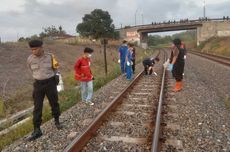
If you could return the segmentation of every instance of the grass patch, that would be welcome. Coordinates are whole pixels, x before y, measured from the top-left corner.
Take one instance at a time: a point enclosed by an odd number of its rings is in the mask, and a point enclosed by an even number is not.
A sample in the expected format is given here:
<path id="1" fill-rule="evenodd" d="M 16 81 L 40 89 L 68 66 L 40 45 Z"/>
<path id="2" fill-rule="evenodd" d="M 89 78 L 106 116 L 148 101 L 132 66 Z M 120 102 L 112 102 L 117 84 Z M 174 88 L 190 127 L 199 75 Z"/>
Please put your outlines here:
<path id="1" fill-rule="evenodd" d="M 221 50 L 221 54 L 224 56 L 230 57 L 230 48 L 223 48 L 225 49 Z"/>
<path id="2" fill-rule="evenodd" d="M 32 86 L 26 86 L 22 88 L 21 88 L 8 99 L 5 100 L 5 109 L 7 109 L 6 114 L 7 115 L 12 114 L 18 111 L 20 111 L 27 108 L 31 107 L 33 105 L 32 98 L 32 93 L 30 93 L 32 89 Z"/>
<path id="3" fill-rule="evenodd" d="M 224 101 L 225 106 L 230 112 L 230 102 L 229 98 L 225 98 Z"/>
<path id="4" fill-rule="evenodd" d="M 0 98 L 0 118 L 4 117 L 5 115 L 5 110 L 3 109 L 5 109 L 4 105 L 4 101 Z"/>
<path id="5" fill-rule="evenodd" d="M 32 123 L 32 119 L 29 120 L 29 121 L 23 124 L 19 127 L 13 130 L 7 134 L 6 134 L 2 136 L 1 137 L 0 146 L 0 150 L 1 150 L 7 145 L 8 145 L 17 139 L 18 139 L 25 135 L 30 131 L 27 130 L 32 130 L 33 126 Z"/>
<path id="6" fill-rule="evenodd" d="M 159 44 L 155 46 L 150 46 L 151 49 L 158 49 L 168 47 L 170 47 L 170 44 Z"/>
<path id="7" fill-rule="evenodd" d="M 205 45 L 214 40 L 215 40 L 215 37 L 212 37 L 200 43 L 200 46 L 199 44 L 198 49 L 202 50 L 205 46 Z"/>
<path id="8" fill-rule="evenodd" d="M 199 47 L 198 45 L 198 50 L 200 50 L 202 52 L 208 53 L 216 55 L 225 56 L 230 57 L 230 53 L 229 44 L 230 37 L 213 37 L 201 43 Z"/>

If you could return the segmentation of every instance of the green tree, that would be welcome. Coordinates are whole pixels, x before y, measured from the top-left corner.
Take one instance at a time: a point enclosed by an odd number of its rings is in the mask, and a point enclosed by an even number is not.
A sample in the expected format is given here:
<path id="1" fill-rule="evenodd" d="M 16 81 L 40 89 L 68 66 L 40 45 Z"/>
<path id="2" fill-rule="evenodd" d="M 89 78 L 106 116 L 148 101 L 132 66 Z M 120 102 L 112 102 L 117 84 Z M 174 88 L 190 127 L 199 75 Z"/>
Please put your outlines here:
<path id="1" fill-rule="evenodd" d="M 18 40 L 18 42 L 22 42 L 27 40 L 23 37 L 20 37 Z"/>
<path id="2" fill-rule="evenodd" d="M 52 26 L 44 28 L 43 29 L 44 31 L 39 34 L 40 38 L 48 37 L 51 36 L 51 37 L 54 36 L 63 35 L 67 33 L 62 29 L 62 26 L 59 26 L 57 29 L 56 27 L 52 25 Z"/>
<path id="3" fill-rule="evenodd" d="M 30 39 L 39 39 L 39 36 L 36 34 L 35 34 L 31 36 Z"/>
<path id="4" fill-rule="evenodd" d="M 148 38 L 148 42 L 147 42 L 149 46 L 155 46 L 161 44 L 167 44 L 172 42 L 172 40 L 171 36 L 166 36 L 162 37 L 159 35 L 150 35 Z"/>
<path id="5" fill-rule="evenodd" d="M 115 29 L 115 27 L 113 23 L 112 25 L 113 20 L 111 18 L 110 14 L 106 11 L 104 11 L 100 9 L 96 9 L 92 11 L 91 14 L 86 14 L 82 19 L 83 21 L 77 25 L 76 30 L 81 36 L 85 37 L 89 37 L 97 39 L 102 38 L 113 38 L 117 36 L 117 34 L 114 29 Z"/>
<path id="6" fill-rule="evenodd" d="M 179 38 L 184 41 L 195 41 L 196 39 L 196 31 L 194 30 L 189 30 L 187 31 L 175 34 L 171 37 L 174 39 L 175 38 Z"/>

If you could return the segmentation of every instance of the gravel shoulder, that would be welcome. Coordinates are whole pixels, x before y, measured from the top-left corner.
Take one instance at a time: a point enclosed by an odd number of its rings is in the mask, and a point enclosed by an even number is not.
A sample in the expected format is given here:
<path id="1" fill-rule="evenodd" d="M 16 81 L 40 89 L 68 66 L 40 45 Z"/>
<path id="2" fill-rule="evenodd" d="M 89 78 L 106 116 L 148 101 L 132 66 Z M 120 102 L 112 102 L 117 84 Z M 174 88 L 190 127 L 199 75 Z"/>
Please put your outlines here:
<path id="1" fill-rule="evenodd" d="M 183 144 L 184 151 L 189 152 L 194 151 L 198 152 L 215 151 L 230 151 L 230 110 L 226 107 L 224 102 L 230 102 L 230 68 L 197 56 L 189 54 L 186 61 L 184 83 L 184 87 L 182 91 L 175 94 L 176 102 L 179 106 L 178 111 L 180 128 L 179 137 Z"/>

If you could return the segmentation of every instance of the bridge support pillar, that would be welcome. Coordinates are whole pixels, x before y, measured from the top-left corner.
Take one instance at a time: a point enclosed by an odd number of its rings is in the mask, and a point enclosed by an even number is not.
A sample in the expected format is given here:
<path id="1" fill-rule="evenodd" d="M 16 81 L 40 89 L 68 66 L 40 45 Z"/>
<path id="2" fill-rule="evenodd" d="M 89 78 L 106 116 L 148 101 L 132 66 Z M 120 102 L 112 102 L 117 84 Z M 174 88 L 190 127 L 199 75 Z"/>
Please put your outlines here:
<path id="1" fill-rule="evenodd" d="M 140 33 L 140 47 L 145 48 L 143 49 L 147 49 L 148 45 L 147 43 L 148 39 L 148 33 Z"/>

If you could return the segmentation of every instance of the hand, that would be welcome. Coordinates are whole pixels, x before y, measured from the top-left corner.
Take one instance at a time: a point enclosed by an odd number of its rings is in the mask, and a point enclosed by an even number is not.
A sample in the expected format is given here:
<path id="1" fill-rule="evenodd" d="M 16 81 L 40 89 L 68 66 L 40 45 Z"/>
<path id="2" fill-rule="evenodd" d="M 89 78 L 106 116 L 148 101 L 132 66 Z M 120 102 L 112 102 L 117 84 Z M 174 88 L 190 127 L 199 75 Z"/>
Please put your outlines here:
<path id="1" fill-rule="evenodd" d="M 128 60 L 127 62 L 127 66 L 130 66 L 130 62 Z"/>
<path id="2" fill-rule="evenodd" d="M 164 68 L 167 68 L 169 64 L 169 59 L 167 59 L 167 61 L 163 64 Z"/>
<path id="3" fill-rule="evenodd" d="M 165 62 L 163 65 L 164 68 L 167 68 L 168 66 L 169 65 Z"/>
<path id="4" fill-rule="evenodd" d="M 174 70 L 173 69 L 173 64 L 169 64 L 168 69 L 170 71 Z"/>
<path id="5" fill-rule="evenodd" d="M 184 55 L 184 59 L 186 59 L 186 55 Z"/>
<path id="6" fill-rule="evenodd" d="M 85 77 L 85 75 L 83 74 L 81 74 L 81 77 Z"/>
<path id="7" fill-rule="evenodd" d="M 120 63 L 120 59 L 119 58 L 118 63 Z"/>

